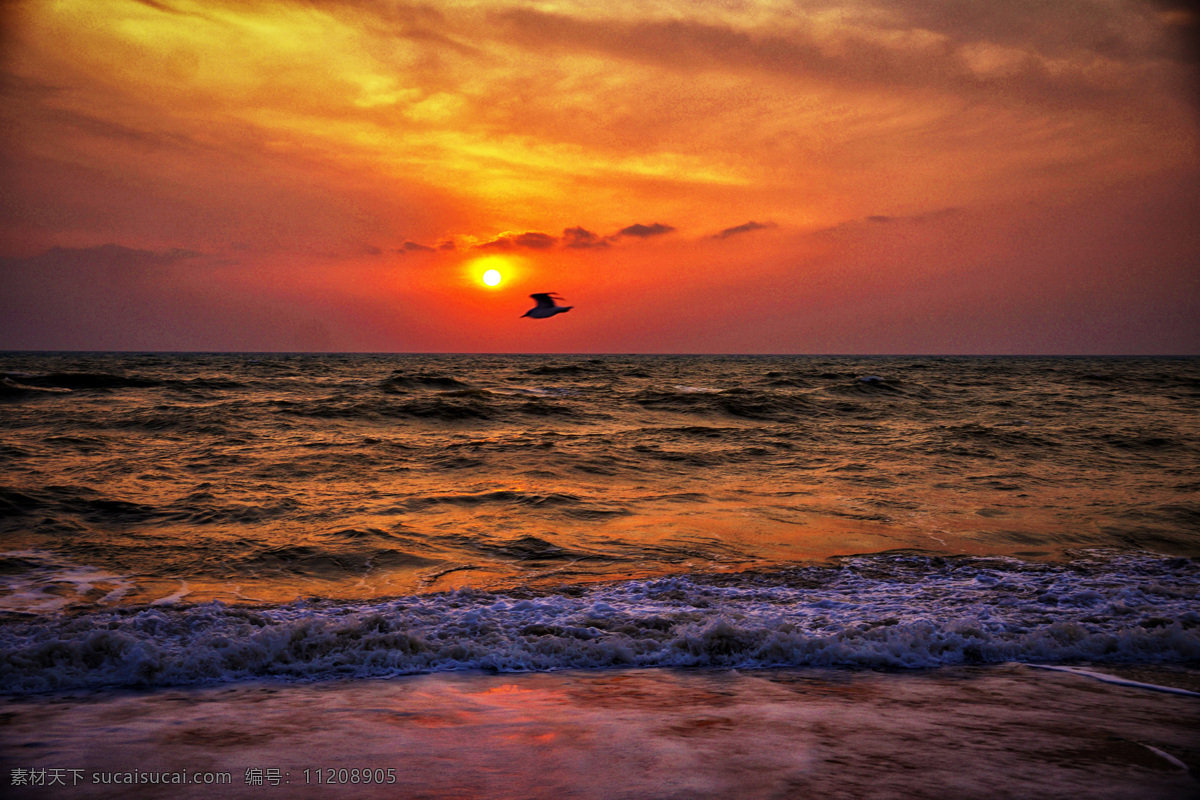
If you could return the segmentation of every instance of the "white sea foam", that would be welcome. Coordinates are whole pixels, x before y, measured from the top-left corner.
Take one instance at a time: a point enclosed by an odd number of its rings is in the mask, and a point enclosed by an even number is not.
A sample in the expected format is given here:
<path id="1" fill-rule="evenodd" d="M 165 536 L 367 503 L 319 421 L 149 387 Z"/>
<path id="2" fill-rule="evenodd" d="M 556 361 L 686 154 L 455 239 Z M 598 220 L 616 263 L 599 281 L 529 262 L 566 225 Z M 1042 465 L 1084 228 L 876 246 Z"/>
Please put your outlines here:
<path id="1" fill-rule="evenodd" d="M 20 563 L 22 570 L 0 576 L 0 611 L 19 611 L 41 613 L 52 612 L 89 597 L 98 589 L 106 592 L 95 601 L 104 604 L 117 602 L 134 587 L 134 583 L 126 576 L 88 565 L 81 565 L 42 550 L 0 551 L 0 558 Z"/>
<path id="2" fill-rule="evenodd" d="M 969 663 L 1029 662 L 1174 663 L 1200 660 L 1200 571 L 1191 560 L 1145 555 L 1085 558 L 1068 565 L 1029 564 L 1007 559 L 948 559 L 887 555 L 842 560 L 840 564 L 794 570 L 782 575 L 682 576 L 569 589 L 552 593 L 463 591 L 359 603 L 303 601 L 267 608 L 230 607 L 217 602 L 178 608 L 156 606 L 8 621 L 0 630 L 0 681 L 11 691 L 38 691 L 104 685 L 169 685 L 271 677 L 317 679 L 344 676 L 379 676 L 464 669 L 515 671 L 632 666 L 826 666 L 912 668 Z"/>
<path id="3" fill-rule="evenodd" d="M 152 606 L 177 605 L 191 592 L 186 581 L 181 581 L 177 591 L 167 596 L 154 600 L 149 604 Z"/>
<path id="4" fill-rule="evenodd" d="M 1033 667 L 1070 673 L 1112 684 L 1127 687 L 1195 697 L 1200 697 L 1200 693 L 1176 687 L 1153 684 L 1122 678 L 1118 676 L 1081 667 L 1071 666 L 1040 664 L 1032 664 Z"/>
<path id="5" fill-rule="evenodd" d="M 1170 754 L 1158 748 L 1143 742 L 1138 742 L 1141 746 L 1153 753 L 1171 765 L 1176 770 L 1182 772 L 1189 772 L 1190 770 L 1187 764 Z"/>

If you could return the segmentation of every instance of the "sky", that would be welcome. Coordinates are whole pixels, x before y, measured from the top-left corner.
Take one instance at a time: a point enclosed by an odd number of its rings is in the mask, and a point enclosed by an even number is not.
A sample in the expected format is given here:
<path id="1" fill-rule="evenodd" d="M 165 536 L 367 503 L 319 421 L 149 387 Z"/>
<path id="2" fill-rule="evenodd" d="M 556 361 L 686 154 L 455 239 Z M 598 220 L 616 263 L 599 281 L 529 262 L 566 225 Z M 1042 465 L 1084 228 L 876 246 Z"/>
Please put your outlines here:
<path id="1" fill-rule="evenodd" d="M 1200 354 L 1200 14 L 1177 0 L 606 0 L 529 3 L 492 0 L 6 0 L 0 14 L 0 350 L 979 354 Z M 573 310 L 544 320 L 523 318 L 533 292 L 558 292 Z M 481 281 L 489 268 L 503 275 L 495 288 Z"/>

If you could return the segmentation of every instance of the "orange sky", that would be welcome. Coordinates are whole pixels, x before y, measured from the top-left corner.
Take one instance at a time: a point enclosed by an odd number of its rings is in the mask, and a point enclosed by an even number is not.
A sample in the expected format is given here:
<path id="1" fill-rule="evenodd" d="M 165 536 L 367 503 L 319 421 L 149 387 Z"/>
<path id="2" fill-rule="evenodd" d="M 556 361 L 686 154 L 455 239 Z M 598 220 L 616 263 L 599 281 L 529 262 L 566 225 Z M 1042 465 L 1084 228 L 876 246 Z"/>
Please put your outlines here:
<path id="1" fill-rule="evenodd" d="M 401 3 L 384 0 L 18 0 L 3 5 L 3 213 L 0 222 L 0 349 L 890 353 L 1200 353 L 1200 56 L 1194 46 L 1199 21 L 1184 3 L 1111 0 L 787 0 Z M 540 291 L 558 291 L 575 310 L 548 320 L 519 319 Z M 479 281 L 489 267 L 506 276 L 496 289 Z"/>

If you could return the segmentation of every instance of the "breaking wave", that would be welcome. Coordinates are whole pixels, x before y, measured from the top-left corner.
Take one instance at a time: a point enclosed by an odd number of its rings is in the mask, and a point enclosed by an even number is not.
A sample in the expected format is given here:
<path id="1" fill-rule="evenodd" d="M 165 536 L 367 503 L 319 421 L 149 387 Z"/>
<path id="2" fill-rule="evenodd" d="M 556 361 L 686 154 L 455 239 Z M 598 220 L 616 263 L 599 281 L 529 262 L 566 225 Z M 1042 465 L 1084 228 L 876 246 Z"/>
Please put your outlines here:
<path id="1" fill-rule="evenodd" d="M 507 671 L 670 666 L 743 668 L 817 666 L 912 668 L 1019 661 L 1033 663 L 1179 663 L 1200 661 L 1200 566 L 1194 560 L 1145 554 L 1086 553 L 1068 564 L 1029 563 L 1005 558 L 945 558 L 901 553 L 838 559 L 826 564 L 767 574 L 690 575 L 543 591 L 518 589 L 499 593 L 466 590 L 350 604 L 311 600 L 270 607 L 227 606 L 217 602 L 191 606 L 151 606 L 32 618 L 10 615 L 0 629 L 0 681 L 13 692 L 22 693 L 105 686 L 155 686 L 236 681 L 262 678 L 316 680 L 343 677 L 375 677 L 465 669 Z M 513 546 L 546 549 L 547 543 L 529 538 Z"/>

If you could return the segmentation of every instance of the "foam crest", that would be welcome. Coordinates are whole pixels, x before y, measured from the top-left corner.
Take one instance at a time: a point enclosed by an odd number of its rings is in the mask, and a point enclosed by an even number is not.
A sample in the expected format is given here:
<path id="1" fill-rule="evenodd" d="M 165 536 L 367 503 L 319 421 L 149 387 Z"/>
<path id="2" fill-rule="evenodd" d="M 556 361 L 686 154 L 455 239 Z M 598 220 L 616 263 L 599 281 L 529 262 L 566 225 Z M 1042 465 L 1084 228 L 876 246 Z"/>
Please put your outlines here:
<path id="1" fill-rule="evenodd" d="M 313 679 L 383 676 L 465 669 L 517 671 L 634 666 L 759 667 L 790 666 L 909 668 L 1017 661 L 1036 663 L 1173 663 L 1200 660 L 1200 570 L 1193 561 L 1150 555 L 1093 556 L 1068 565 L 1032 564 L 1006 559 L 947 559 L 883 554 L 779 573 L 672 577 L 539 593 L 527 590 L 504 593 L 464 591 L 350 605 L 308 600 L 267 608 L 229 607 L 218 602 L 179 608 L 156 606 L 35 619 L 10 618 L 0 630 L 0 681 L 12 691 L 29 692 L 100 686 L 172 685 L 262 678 Z"/>
<path id="2" fill-rule="evenodd" d="M 0 552 L 0 611 L 14 611 L 44 613 L 57 611 L 73 603 L 87 601 L 104 604 L 118 601 L 134 587 L 134 582 L 125 576 L 91 566 L 76 564 L 41 550 Z"/>

